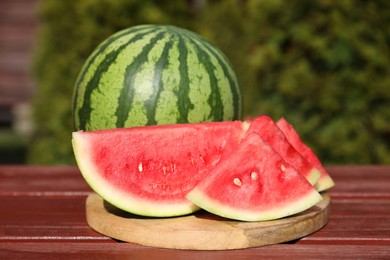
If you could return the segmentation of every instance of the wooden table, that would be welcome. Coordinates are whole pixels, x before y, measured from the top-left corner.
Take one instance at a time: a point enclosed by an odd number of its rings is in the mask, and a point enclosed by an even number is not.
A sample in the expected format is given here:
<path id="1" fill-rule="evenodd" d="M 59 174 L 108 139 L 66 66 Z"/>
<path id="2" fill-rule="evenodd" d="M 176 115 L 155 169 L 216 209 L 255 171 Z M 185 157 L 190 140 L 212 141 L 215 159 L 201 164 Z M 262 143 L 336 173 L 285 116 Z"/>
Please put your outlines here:
<path id="1" fill-rule="evenodd" d="M 337 185 L 329 191 L 331 198 L 331 213 L 329 223 L 318 232 L 298 240 L 287 243 L 240 250 L 210 251 L 175 250 L 149 247 L 116 241 L 108 237 L 103 236 L 88 227 L 85 217 L 85 199 L 91 190 L 82 178 L 76 167 L 0 166 L 0 259 L 86 259 L 93 258 L 100 259 L 113 258 L 140 259 L 232 259 L 236 258 L 293 259 L 390 259 L 390 166 L 347 166 L 327 167 Z"/>

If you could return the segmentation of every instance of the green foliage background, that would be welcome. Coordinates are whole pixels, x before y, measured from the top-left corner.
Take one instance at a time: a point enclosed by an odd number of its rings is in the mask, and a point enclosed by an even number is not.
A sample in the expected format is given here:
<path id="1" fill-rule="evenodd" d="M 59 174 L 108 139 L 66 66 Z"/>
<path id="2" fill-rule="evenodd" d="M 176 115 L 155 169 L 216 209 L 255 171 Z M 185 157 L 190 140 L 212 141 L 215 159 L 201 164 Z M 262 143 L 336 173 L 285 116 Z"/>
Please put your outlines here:
<path id="1" fill-rule="evenodd" d="M 283 116 L 294 125 L 303 138 L 316 152 L 325 164 L 364 164 L 369 163 L 390 164 L 390 1 L 384 0 L 371 1 L 345 0 L 336 1 L 322 0 L 313 1 L 307 0 L 284 1 L 278 0 L 208 0 L 177 1 L 97 0 L 80 1 L 42 1 L 40 7 L 41 24 L 38 47 L 35 54 L 34 71 L 39 88 L 34 103 L 34 119 L 36 127 L 29 149 L 29 163 L 44 164 L 74 164 L 70 141 L 73 129 L 71 117 L 71 101 L 74 83 L 84 61 L 99 43 L 114 32 L 130 26 L 147 23 L 172 24 L 193 30 L 209 38 L 229 57 L 239 78 L 244 98 L 244 116 L 268 115 L 275 119 Z"/>

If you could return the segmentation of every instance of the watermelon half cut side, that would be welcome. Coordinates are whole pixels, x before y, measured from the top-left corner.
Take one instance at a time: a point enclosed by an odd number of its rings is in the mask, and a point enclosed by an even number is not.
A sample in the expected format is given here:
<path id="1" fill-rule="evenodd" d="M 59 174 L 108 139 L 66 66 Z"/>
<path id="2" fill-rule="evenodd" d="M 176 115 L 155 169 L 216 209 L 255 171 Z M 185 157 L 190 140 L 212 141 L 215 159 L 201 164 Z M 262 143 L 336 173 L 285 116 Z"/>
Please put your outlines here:
<path id="1" fill-rule="evenodd" d="M 234 151 L 240 142 L 244 134 L 243 125 L 241 121 L 229 122 L 184 124 L 150 126 L 146 127 L 122 128 L 86 132 L 80 131 L 74 132 L 72 141 L 76 161 L 83 176 L 92 189 L 104 199 L 113 205 L 125 211 L 140 215 L 156 217 L 165 217 L 186 215 L 199 209 L 184 197 L 206 174 Z"/>
<path id="2" fill-rule="evenodd" d="M 261 136 L 264 141 L 268 142 L 273 149 L 280 154 L 283 159 L 298 170 L 299 174 L 300 173 L 313 185 L 317 182 L 320 177 L 321 173 L 319 169 L 314 166 L 303 156 L 299 153 L 289 141 L 281 130 L 271 118 L 267 116 L 259 116 L 251 121 L 251 124 L 247 132 L 247 135 L 251 133 L 256 132 Z"/>
<path id="3" fill-rule="evenodd" d="M 210 212 L 223 217 L 237 220 L 248 221 L 261 221 L 277 219 L 297 213 L 307 209 L 319 202 L 322 198 L 312 185 L 293 167 L 286 162 L 273 148 L 256 133 L 252 133 L 245 137 L 236 151 L 228 160 L 225 160 L 199 183 L 187 196 L 188 199 L 198 206 Z"/>
<path id="4" fill-rule="evenodd" d="M 296 150 L 300 153 L 313 165 L 320 170 L 321 174 L 320 178 L 315 185 L 315 188 L 319 191 L 323 191 L 328 189 L 334 186 L 335 184 L 333 180 L 329 174 L 323 166 L 321 162 L 313 150 L 302 141 L 299 135 L 292 125 L 284 118 L 280 118 L 277 122 L 277 124 L 281 130 L 282 130 L 286 137 Z"/>

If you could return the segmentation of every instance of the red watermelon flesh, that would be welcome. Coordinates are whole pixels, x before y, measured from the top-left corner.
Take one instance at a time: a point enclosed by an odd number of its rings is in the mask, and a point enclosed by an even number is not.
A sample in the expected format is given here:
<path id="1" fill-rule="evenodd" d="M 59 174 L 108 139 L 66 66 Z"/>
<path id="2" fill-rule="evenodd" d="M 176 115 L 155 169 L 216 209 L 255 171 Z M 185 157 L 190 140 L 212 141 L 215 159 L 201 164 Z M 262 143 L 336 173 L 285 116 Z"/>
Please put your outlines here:
<path id="1" fill-rule="evenodd" d="M 242 138 L 245 131 L 243 123 L 239 121 L 231 122 L 184 124 L 127 128 L 86 132 L 80 131 L 74 132 L 72 141 L 76 160 L 80 170 L 87 183 L 103 198 L 115 206 L 126 211 L 140 215 L 160 217 L 184 215 L 196 211 L 197 207 L 184 197 L 212 169 L 227 157 L 236 149 Z"/>
<path id="2" fill-rule="evenodd" d="M 251 124 L 247 132 L 248 135 L 253 132 L 257 132 L 261 136 L 263 140 L 269 143 L 273 149 L 279 153 L 284 160 L 294 167 L 313 185 L 317 182 L 321 174 L 319 170 L 315 167 L 303 156 L 298 152 L 288 140 L 284 134 L 281 130 L 271 118 L 267 116 L 260 116 L 251 121 Z"/>
<path id="3" fill-rule="evenodd" d="M 319 191 L 323 191 L 328 189 L 334 186 L 334 182 L 331 177 L 323 166 L 321 162 L 313 150 L 302 141 L 299 135 L 292 125 L 288 121 L 281 117 L 277 122 L 277 124 L 281 130 L 282 130 L 286 137 L 293 146 L 299 152 L 315 167 L 320 170 L 321 174 L 320 178 L 315 185 L 315 188 Z"/>
<path id="4" fill-rule="evenodd" d="M 188 199 L 198 206 L 210 212 L 223 217 L 245 221 L 260 221 L 280 218 L 300 212 L 311 207 L 317 203 L 322 199 L 318 192 L 314 188 L 296 169 L 288 164 L 267 142 L 262 139 L 258 133 L 254 132 L 245 137 L 236 151 L 229 159 L 221 162 L 218 167 L 214 168 L 187 196 Z"/>

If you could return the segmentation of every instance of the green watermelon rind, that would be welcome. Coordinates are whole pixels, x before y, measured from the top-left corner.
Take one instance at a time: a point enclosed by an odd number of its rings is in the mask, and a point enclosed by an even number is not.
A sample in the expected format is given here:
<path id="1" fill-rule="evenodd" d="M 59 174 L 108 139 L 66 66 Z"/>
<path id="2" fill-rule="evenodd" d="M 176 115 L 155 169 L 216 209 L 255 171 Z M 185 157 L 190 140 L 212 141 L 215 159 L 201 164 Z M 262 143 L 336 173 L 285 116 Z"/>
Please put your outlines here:
<path id="1" fill-rule="evenodd" d="M 192 213 L 200 209 L 188 200 L 182 201 L 178 203 L 164 203 L 158 202 L 154 203 L 149 200 L 146 200 L 125 192 L 119 190 L 110 183 L 106 181 L 100 176 L 99 171 L 94 165 L 94 163 L 89 155 L 91 154 L 90 147 L 86 141 L 82 138 L 80 136 L 79 132 L 73 132 L 72 137 L 72 144 L 77 164 L 82 175 L 90 187 L 101 197 L 106 201 L 118 208 L 131 213 L 144 216 L 157 217 L 171 217 L 185 215 Z"/>
<path id="2" fill-rule="evenodd" d="M 268 210 L 260 211 L 241 209 L 239 209 L 225 205 L 213 199 L 208 196 L 199 188 L 195 187 L 191 192 L 187 194 L 187 198 L 191 201 L 196 205 L 205 210 L 209 212 L 222 217 L 236 220 L 247 221 L 264 221 L 273 220 L 293 215 L 301 212 L 310 208 L 322 200 L 322 196 L 317 192 L 314 189 L 294 202 L 290 202 L 283 205 L 274 205 L 274 207 Z"/>
<path id="3" fill-rule="evenodd" d="M 237 77 L 228 58 L 216 47 L 200 35 L 182 28 L 169 25 L 158 25 L 148 24 L 131 27 L 120 31 L 110 36 L 98 46 L 86 61 L 80 72 L 74 88 L 72 111 L 75 130 L 95 130 L 148 125 L 211 121 L 234 120 L 241 118 L 242 110 L 242 97 Z"/>

